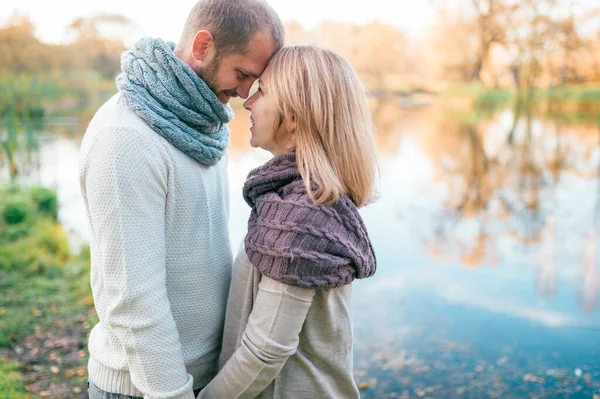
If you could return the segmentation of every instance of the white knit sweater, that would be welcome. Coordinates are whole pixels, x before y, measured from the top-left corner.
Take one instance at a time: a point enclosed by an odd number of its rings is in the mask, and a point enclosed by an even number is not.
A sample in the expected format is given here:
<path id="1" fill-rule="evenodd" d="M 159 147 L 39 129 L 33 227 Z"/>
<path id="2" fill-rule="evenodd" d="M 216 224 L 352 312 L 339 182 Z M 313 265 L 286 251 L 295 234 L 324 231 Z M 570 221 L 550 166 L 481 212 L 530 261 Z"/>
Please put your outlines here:
<path id="1" fill-rule="evenodd" d="M 123 97 L 117 94 L 99 110 L 88 127 L 81 146 L 80 171 L 81 189 L 91 227 L 91 284 L 96 308 L 100 321 L 92 330 L 89 340 L 90 359 L 88 368 L 90 381 L 104 391 L 154 399 L 193 398 L 193 390 L 207 384 L 216 373 L 227 297 L 231 275 L 232 257 L 228 235 L 228 188 L 226 172 L 227 162 L 226 158 L 211 168 L 200 164 L 177 149 L 152 130 L 129 109 Z"/>

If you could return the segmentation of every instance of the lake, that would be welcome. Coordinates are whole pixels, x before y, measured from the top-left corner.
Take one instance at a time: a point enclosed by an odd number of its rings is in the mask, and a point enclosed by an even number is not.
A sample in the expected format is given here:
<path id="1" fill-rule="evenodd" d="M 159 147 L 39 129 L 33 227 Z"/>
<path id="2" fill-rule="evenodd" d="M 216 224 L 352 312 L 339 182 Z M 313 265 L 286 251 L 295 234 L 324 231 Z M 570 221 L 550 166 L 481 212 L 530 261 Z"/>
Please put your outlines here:
<path id="1" fill-rule="evenodd" d="M 596 253 L 600 220 L 600 130 L 597 124 L 542 117 L 527 111 L 504 109 L 487 114 L 443 109 L 439 106 L 403 107 L 393 99 L 374 105 L 381 169 L 378 200 L 361 210 L 372 239 L 379 266 L 374 277 L 354 283 L 355 355 L 355 375 L 364 398 L 600 398 L 600 253 Z M 72 245 L 77 248 L 90 236 L 78 184 L 78 147 L 84 127 L 76 118 L 48 119 L 39 140 L 39 148 L 22 168 L 24 184 L 40 184 L 56 187 L 60 205 L 59 220 L 69 232 Z M 229 155 L 232 248 L 236 249 L 244 236 L 249 209 L 241 197 L 241 188 L 248 171 L 271 158 L 266 152 L 249 148 L 248 117 L 244 110 L 236 109 Z M 7 181 L 8 173 L 3 166 L 0 179 Z"/>

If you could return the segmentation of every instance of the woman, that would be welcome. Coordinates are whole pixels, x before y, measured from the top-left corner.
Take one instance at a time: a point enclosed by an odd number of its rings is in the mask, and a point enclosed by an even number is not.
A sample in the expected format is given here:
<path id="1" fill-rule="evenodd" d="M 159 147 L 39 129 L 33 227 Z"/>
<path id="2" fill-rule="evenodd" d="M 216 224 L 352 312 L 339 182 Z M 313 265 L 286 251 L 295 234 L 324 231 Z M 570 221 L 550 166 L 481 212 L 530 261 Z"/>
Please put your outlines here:
<path id="1" fill-rule="evenodd" d="M 271 152 L 275 158 L 249 173 L 243 192 L 245 200 L 252 208 L 246 237 L 235 262 L 227 309 L 220 372 L 200 394 L 199 398 L 356 398 L 360 396 L 353 379 L 351 281 L 374 275 L 376 265 L 375 256 L 363 222 L 357 210 L 372 199 L 376 165 L 370 113 L 364 90 L 354 70 L 345 59 L 329 51 L 310 46 L 286 47 L 275 55 L 260 79 L 258 91 L 243 104 L 251 114 L 251 145 Z"/>

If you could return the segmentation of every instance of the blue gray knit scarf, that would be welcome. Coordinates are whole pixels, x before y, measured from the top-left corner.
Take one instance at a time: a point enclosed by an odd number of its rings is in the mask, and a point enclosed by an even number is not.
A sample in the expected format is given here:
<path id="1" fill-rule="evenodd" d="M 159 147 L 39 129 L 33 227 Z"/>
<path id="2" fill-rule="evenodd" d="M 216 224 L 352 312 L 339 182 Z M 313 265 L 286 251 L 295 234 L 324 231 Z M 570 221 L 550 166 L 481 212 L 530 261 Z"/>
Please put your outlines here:
<path id="1" fill-rule="evenodd" d="M 186 64 L 172 53 L 176 44 L 153 38 L 143 38 L 137 42 L 131 50 L 124 53 L 121 58 L 122 74 L 117 77 L 117 87 L 125 97 L 133 112 L 146 122 L 151 128 L 184 153 L 205 165 L 214 165 L 222 158 L 229 143 L 229 130 L 226 125 L 234 117 L 230 106 L 224 106 L 201 78 Z"/>

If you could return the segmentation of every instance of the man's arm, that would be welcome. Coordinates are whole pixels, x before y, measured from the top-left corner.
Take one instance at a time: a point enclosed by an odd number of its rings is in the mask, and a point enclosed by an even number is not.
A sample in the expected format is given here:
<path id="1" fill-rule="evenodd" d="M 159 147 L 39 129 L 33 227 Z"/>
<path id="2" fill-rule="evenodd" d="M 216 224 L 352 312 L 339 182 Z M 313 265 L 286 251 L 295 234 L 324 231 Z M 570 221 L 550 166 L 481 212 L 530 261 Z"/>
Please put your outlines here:
<path id="1" fill-rule="evenodd" d="M 267 388 L 280 372 L 288 358 L 296 352 L 299 342 L 299 336 L 315 293 L 315 289 L 307 289 L 282 283 L 263 275 L 259 286 L 259 290 L 239 347 L 220 372 L 200 393 L 199 399 L 215 399 L 254 398 Z"/>
<path id="2" fill-rule="evenodd" d="M 82 164 L 81 176 L 83 194 L 85 198 L 92 231 L 95 237 L 101 264 L 96 264 L 107 299 L 105 316 L 100 322 L 107 324 L 117 336 L 124 350 L 133 384 L 149 399 L 190 399 L 194 397 L 192 390 L 193 378 L 186 372 L 182 348 L 167 296 L 165 259 L 166 255 L 165 214 L 168 174 L 166 156 L 159 148 L 149 145 L 147 139 L 134 130 L 122 129 L 116 131 L 105 131 L 96 136 Z"/>

